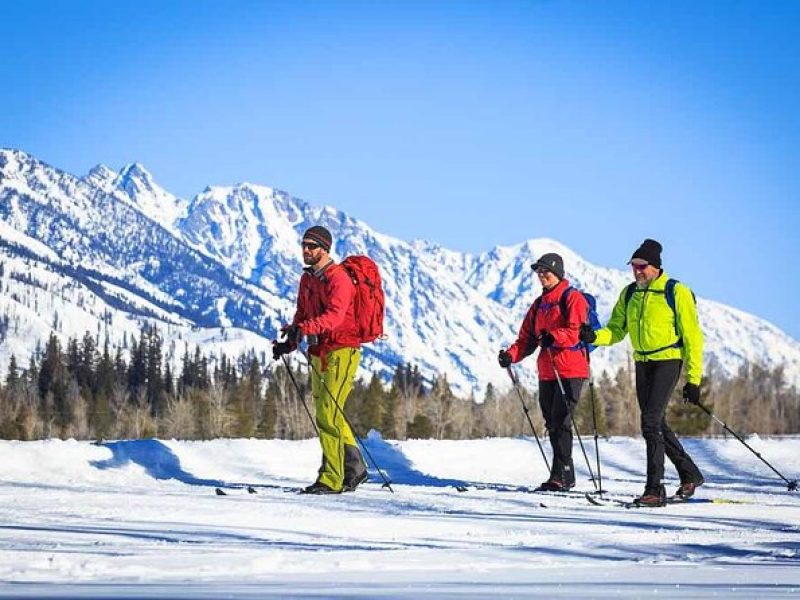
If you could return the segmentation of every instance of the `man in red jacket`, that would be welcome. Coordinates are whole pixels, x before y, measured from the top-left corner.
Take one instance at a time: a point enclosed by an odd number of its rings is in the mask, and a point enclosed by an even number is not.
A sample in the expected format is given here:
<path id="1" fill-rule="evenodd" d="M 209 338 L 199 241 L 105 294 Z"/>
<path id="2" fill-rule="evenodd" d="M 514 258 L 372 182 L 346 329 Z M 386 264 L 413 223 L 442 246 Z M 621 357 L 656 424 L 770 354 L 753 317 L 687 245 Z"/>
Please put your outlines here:
<path id="1" fill-rule="evenodd" d="M 539 400 L 553 451 L 553 458 L 550 476 L 538 489 L 549 491 L 568 489 L 575 485 L 575 478 L 572 451 L 571 415 L 576 408 L 583 382 L 589 375 L 588 361 L 579 339 L 580 326 L 587 321 L 588 304 L 583 294 L 573 290 L 568 291 L 569 283 L 564 277 L 563 259 L 559 254 L 549 253 L 543 255 L 532 267 L 544 289 L 542 295 L 535 300 L 526 315 L 515 343 L 507 349 L 499 352 L 498 360 L 501 367 L 506 368 L 532 354 L 538 346 L 541 350 L 538 358 L 539 388 Z M 562 381 L 567 397 L 563 396 L 557 381 L 556 370 Z"/>
<path id="2" fill-rule="evenodd" d="M 302 236 L 302 251 L 305 268 L 300 281 L 296 312 L 291 324 L 284 328 L 287 340 L 283 342 L 273 342 L 273 359 L 292 352 L 304 336 L 309 343 L 312 392 L 323 457 L 317 480 L 303 491 L 312 494 L 328 494 L 355 490 L 358 485 L 367 479 L 367 470 L 353 434 L 342 412 L 351 389 L 361 356 L 359 331 L 354 313 L 354 285 L 348 273 L 330 257 L 333 236 L 323 226 L 312 226 Z"/>

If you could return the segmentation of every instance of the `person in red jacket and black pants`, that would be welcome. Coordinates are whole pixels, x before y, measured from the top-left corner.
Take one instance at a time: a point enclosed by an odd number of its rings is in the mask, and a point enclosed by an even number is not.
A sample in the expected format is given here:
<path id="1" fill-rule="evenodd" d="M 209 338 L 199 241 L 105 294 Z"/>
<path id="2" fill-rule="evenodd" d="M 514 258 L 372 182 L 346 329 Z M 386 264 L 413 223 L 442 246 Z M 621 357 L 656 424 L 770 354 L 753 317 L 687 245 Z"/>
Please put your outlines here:
<path id="1" fill-rule="evenodd" d="M 498 360 L 501 367 L 506 368 L 532 354 L 538 346 L 541 350 L 538 358 L 539 388 L 539 400 L 553 451 L 553 458 L 550 476 L 538 489 L 549 491 L 567 490 L 575 485 L 575 478 L 572 451 L 571 415 L 575 410 L 584 380 L 589 377 L 589 367 L 585 352 L 579 340 L 580 326 L 587 321 L 588 304 L 583 294 L 572 290 L 563 297 L 570 285 L 565 276 L 562 256 L 553 253 L 543 255 L 532 267 L 543 287 L 543 294 L 535 300 L 528 311 L 520 329 L 516 342 L 507 349 L 499 352 Z M 562 381 L 567 398 L 563 397 L 557 381 L 556 369 Z"/>

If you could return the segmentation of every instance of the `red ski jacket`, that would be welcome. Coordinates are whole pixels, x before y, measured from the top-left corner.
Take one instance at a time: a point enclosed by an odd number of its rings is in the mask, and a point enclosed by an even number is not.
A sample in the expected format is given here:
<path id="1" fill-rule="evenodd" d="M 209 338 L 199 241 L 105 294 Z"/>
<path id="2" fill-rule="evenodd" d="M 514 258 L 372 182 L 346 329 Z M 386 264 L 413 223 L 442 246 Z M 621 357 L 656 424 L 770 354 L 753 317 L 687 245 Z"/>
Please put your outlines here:
<path id="1" fill-rule="evenodd" d="M 584 349 L 572 349 L 579 344 L 579 329 L 581 324 L 587 321 L 588 303 L 582 294 L 575 290 L 570 291 L 566 301 L 567 315 L 562 315 L 560 303 L 562 295 L 569 286 L 569 282 L 564 278 L 552 289 L 543 293 L 530 307 L 520 329 L 517 340 L 508 350 L 515 364 L 534 352 L 538 345 L 536 337 L 546 330 L 554 336 L 555 342 L 551 350 L 560 378 L 589 378 L 589 368 Z M 539 353 L 537 365 L 540 381 L 552 381 L 556 379 L 550 354 L 543 348 Z"/>
<path id="2" fill-rule="evenodd" d="M 318 335 L 318 343 L 309 347 L 310 354 L 321 357 L 324 369 L 326 353 L 344 347 L 360 348 L 358 328 L 354 313 L 353 299 L 355 294 L 354 284 L 345 269 L 336 263 L 331 263 L 316 274 L 311 268 L 305 269 L 300 281 L 296 311 L 292 323 L 298 326 L 304 335 Z"/>

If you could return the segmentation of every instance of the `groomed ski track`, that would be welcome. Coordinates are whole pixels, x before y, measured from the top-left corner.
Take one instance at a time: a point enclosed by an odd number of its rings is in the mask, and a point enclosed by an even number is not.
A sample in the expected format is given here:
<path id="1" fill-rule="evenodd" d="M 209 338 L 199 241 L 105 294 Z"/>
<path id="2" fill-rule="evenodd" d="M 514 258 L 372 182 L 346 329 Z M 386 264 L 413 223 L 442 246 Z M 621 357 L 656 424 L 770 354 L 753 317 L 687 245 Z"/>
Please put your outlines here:
<path id="1" fill-rule="evenodd" d="M 149 440 L 95 444 L 74 441 L 0 442 L 0 596 L 59 598 L 348 597 L 398 598 L 553 597 L 633 598 L 673 592 L 692 598 L 730 597 L 753 598 L 788 597 L 800 594 L 800 493 L 792 493 L 735 439 L 686 440 L 686 446 L 703 470 L 707 483 L 697 491 L 697 499 L 725 498 L 733 503 L 696 502 L 653 509 L 593 506 L 580 495 L 551 496 L 514 491 L 513 486 L 533 487 L 546 476 L 536 444 L 527 439 L 386 442 L 374 434 L 366 443 L 391 480 L 395 493 L 382 489 L 376 474 L 355 493 L 314 498 L 285 491 L 311 482 L 319 462 L 317 440 L 287 441 L 224 440 L 189 442 Z M 615 498 L 630 498 L 642 491 L 645 446 L 640 439 L 615 438 L 601 441 L 605 489 Z M 800 471 L 800 438 L 747 440 L 789 475 Z M 576 457 L 579 493 L 593 490 L 586 468 Z M 669 469 L 668 492 L 677 484 Z M 228 493 L 217 497 L 215 487 Z"/>

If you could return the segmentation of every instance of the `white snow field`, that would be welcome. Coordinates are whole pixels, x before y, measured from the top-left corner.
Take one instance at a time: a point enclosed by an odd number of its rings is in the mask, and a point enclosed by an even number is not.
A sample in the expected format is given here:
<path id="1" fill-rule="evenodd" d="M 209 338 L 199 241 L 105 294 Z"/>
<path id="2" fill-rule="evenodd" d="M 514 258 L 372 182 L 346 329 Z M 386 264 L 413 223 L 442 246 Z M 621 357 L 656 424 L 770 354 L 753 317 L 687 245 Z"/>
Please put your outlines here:
<path id="1" fill-rule="evenodd" d="M 365 444 L 393 482 L 394 494 L 380 487 L 377 471 L 357 492 L 334 496 L 306 496 L 282 489 L 311 483 L 321 459 L 317 440 L 293 441 L 220 440 L 200 442 L 146 440 L 93 443 L 72 441 L 0 442 L 0 596 L 51 598 L 261 598 L 265 597 L 476 598 L 644 598 L 770 598 L 800 596 L 800 492 L 788 492 L 786 484 L 736 439 L 684 439 L 707 479 L 695 502 L 652 509 L 592 505 L 580 495 L 569 497 L 475 488 L 475 484 L 533 485 L 547 475 L 538 449 L 531 439 L 386 442 L 373 432 Z M 641 439 L 614 438 L 600 441 L 603 485 L 609 496 L 629 498 L 644 488 L 644 445 Z M 747 441 L 790 481 L 800 470 L 800 438 L 765 439 L 752 436 Z M 594 489 L 584 460 L 575 444 L 580 491 Z M 594 444 L 587 435 L 584 439 L 594 468 Z M 675 472 L 668 466 L 668 488 L 675 488 Z M 215 495 L 218 485 L 227 488 L 227 496 Z M 241 485 L 252 485 L 257 493 L 251 495 Z"/>

